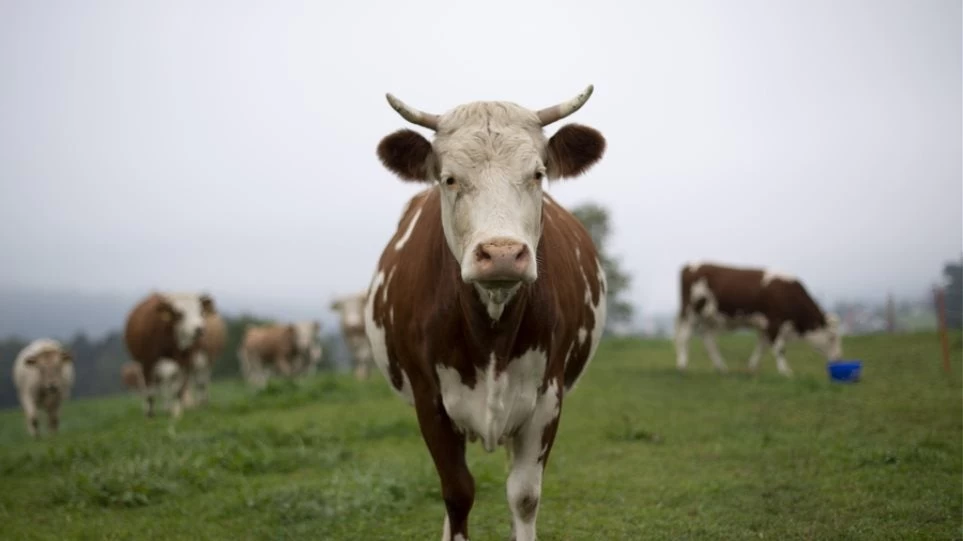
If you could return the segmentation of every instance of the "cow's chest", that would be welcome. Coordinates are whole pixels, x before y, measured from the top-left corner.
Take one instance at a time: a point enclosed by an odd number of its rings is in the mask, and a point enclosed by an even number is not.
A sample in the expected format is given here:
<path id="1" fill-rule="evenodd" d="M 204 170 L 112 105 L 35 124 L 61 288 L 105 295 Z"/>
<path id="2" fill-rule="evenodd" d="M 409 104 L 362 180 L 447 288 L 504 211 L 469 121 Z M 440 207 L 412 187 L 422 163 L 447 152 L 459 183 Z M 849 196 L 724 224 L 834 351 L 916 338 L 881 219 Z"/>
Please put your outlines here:
<path id="1" fill-rule="evenodd" d="M 485 368 L 476 368 L 476 380 L 472 388 L 463 383 L 460 375 L 456 369 L 440 364 L 436 366 L 443 406 L 455 425 L 473 441 L 479 439 L 486 451 L 492 451 L 531 417 L 545 373 L 547 357 L 543 351 L 531 350 L 519 357 L 511 360 L 502 371 L 496 371 L 494 354 Z"/>

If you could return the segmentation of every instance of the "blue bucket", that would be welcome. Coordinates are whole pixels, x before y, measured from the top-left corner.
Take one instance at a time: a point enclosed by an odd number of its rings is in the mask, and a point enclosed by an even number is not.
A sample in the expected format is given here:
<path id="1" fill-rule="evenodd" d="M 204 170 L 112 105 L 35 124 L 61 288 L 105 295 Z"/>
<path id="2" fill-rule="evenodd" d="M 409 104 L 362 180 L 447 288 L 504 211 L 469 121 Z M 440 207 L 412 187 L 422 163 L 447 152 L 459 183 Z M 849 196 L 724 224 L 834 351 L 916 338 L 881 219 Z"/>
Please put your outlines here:
<path id="1" fill-rule="evenodd" d="M 836 361 L 831 361 L 827 363 L 827 369 L 830 379 L 833 381 L 845 383 L 852 383 L 860 380 L 862 363 L 858 360 L 838 360 Z"/>

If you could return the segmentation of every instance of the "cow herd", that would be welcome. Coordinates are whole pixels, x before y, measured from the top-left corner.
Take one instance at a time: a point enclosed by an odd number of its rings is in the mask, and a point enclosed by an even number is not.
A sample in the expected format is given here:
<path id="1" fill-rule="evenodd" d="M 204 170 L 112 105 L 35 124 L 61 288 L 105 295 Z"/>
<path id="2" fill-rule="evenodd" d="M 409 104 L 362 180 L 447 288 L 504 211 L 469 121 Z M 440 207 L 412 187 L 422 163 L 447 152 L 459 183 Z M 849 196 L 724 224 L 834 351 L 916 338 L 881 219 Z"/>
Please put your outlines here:
<path id="1" fill-rule="evenodd" d="M 408 127 L 386 135 L 375 150 L 384 167 L 404 181 L 427 184 L 406 205 L 374 268 L 366 291 L 332 301 L 330 308 L 339 313 L 342 333 L 356 359 L 355 376 L 366 379 L 371 359 L 400 399 L 412 406 L 423 439 L 438 474 L 445 511 L 442 524 L 443 540 L 468 540 L 468 518 L 475 499 L 475 482 L 466 460 L 466 442 L 478 442 L 488 453 L 504 446 L 510 463 L 505 487 L 514 540 L 535 540 L 544 469 L 556 440 L 563 404 L 591 363 L 605 327 L 608 286 L 601 259 L 585 227 L 544 190 L 547 184 L 583 175 L 604 156 L 607 141 L 597 129 L 571 122 L 546 137 L 544 128 L 580 110 L 593 93 L 592 85 L 570 100 L 535 111 L 504 100 L 465 103 L 439 115 L 421 111 L 388 94 L 387 101 L 402 118 L 433 133 L 431 140 Z M 748 362 L 755 370 L 764 351 L 771 348 L 781 373 L 791 374 L 784 353 L 787 340 L 802 337 L 830 358 L 842 355 L 838 319 L 822 311 L 799 280 L 776 272 L 693 262 L 682 269 L 675 343 L 679 370 L 687 368 L 689 337 L 700 332 L 712 362 L 720 371 L 727 368 L 714 342 L 715 333 L 740 328 L 754 328 L 760 341 Z M 154 293 L 142 300 L 129 315 L 124 336 L 133 361 L 122 368 L 123 381 L 144 391 L 146 414 L 153 415 L 156 390 L 179 378 L 172 414 L 206 396 L 212 363 L 225 345 L 225 329 L 209 294 Z M 321 357 L 317 323 L 308 321 L 247 328 L 237 354 L 244 377 L 255 386 L 263 386 L 272 371 L 288 377 L 311 373 Z M 31 434 L 37 430 L 36 407 L 44 407 L 55 429 L 59 403 L 68 396 L 73 375 L 70 355 L 56 341 L 35 341 L 19 355 L 15 369 L 24 409 Z"/>

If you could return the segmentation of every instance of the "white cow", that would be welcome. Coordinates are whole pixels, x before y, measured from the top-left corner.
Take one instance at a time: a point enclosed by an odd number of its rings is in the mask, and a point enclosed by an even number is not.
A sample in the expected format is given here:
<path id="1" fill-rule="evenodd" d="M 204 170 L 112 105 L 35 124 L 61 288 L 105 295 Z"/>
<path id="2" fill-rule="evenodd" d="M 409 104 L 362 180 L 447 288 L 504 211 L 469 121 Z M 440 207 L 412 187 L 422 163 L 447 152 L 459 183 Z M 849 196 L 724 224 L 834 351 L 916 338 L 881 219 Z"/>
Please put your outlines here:
<path id="1" fill-rule="evenodd" d="M 59 426 L 59 412 L 61 404 L 69 398 L 74 382 L 74 371 L 72 355 L 59 341 L 48 339 L 39 339 L 30 343 L 18 355 L 13 366 L 13 378 L 25 416 L 28 433 L 33 437 L 39 437 L 38 409 L 42 408 L 47 413 L 49 433 L 56 433 Z"/>

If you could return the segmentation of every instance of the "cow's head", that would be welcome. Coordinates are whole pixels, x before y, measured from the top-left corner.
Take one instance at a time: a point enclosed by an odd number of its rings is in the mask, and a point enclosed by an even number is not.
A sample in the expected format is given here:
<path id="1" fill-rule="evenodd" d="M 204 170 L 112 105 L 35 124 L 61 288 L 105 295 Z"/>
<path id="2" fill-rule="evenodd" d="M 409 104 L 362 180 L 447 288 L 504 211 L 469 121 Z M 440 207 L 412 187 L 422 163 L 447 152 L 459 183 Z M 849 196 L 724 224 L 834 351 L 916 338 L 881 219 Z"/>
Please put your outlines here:
<path id="1" fill-rule="evenodd" d="M 25 364 L 37 372 L 39 379 L 40 388 L 46 392 L 60 392 L 68 381 L 64 371 L 71 365 L 73 358 L 71 353 L 65 349 L 58 346 L 56 347 L 47 347 L 25 359 Z"/>
<path id="2" fill-rule="evenodd" d="M 362 292 L 334 299 L 330 305 L 330 309 L 338 314 L 343 329 L 349 331 L 364 330 L 364 312 L 367 296 L 367 291 Z"/>
<path id="3" fill-rule="evenodd" d="M 178 348 L 183 350 L 194 346 L 203 333 L 206 317 L 216 314 L 216 310 L 213 299 L 207 294 L 183 294 L 165 294 L 162 301 L 158 306 L 158 313 L 163 323 L 173 330 Z"/>
<path id="4" fill-rule="evenodd" d="M 578 176 L 587 170 L 601 158 L 606 146 L 605 138 L 593 128 L 576 124 L 565 125 L 547 139 L 542 128 L 567 116 L 584 106 L 594 88 L 590 86 L 572 100 L 536 111 L 508 102 L 475 102 L 461 105 L 441 115 L 429 114 L 410 107 L 390 94 L 386 96 L 391 106 L 406 120 L 435 131 L 432 143 L 411 129 L 401 129 L 383 138 L 376 151 L 385 166 L 405 180 L 437 182 L 441 195 L 441 217 L 447 244 L 460 266 L 462 279 L 489 291 L 512 292 L 522 283 L 531 283 L 538 278 L 538 263 L 535 256 L 542 229 L 542 189 L 545 181 Z"/>
<path id="5" fill-rule="evenodd" d="M 843 354 L 842 349 L 842 336 L 839 317 L 834 314 L 825 314 L 825 324 L 818 328 L 805 334 L 804 339 L 820 352 L 826 356 L 828 360 L 833 360 L 841 358 Z"/>
<path id="6" fill-rule="evenodd" d="M 319 342 L 320 322 L 308 320 L 309 321 L 301 321 L 291 324 L 295 332 L 297 350 L 304 353 L 308 353 L 315 343 Z"/>

